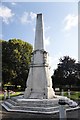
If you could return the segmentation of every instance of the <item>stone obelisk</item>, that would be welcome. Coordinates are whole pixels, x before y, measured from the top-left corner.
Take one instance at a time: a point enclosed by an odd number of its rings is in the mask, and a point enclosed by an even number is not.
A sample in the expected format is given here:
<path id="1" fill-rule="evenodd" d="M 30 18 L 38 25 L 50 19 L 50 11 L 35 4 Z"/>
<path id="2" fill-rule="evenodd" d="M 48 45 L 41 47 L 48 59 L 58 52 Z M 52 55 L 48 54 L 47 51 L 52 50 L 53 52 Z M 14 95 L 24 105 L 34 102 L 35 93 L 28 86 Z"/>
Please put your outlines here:
<path id="1" fill-rule="evenodd" d="M 27 80 L 26 87 L 24 94 L 24 98 L 27 98 L 32 99 L 30 98 L 37 99 L 50 99 L 54 97 L 55 95 L 54 91 L 52 87 L 52 83 L 51 76 L 49 74 L 49 67 L 48 58 L 48 54 L 44 49 L 43 31 L 43 21 L 42 14 L 37 14 L 36 23 L 35 41 L 34 50 L 32 54 L 31 62 L 30 67 L 29 75 Z"/>
<path id="2" fill-rule="evenodd" d="M 62 101 L 62 105 L 64 104 L 63 103 L 68 103 L 68 105 L 70 100 L 70 106 L 71 104 L 71 100 L 66 97 L 60 96 L 56 96 L 52 87 L 52 83 L 51 78 L 49 74 L 48 54 L 44 49 L 43 38 L 43 25 L 42 14 L 37 14 L 36 26 L 35 43 L 34 50 L 32 54 L 32 58 L 31 61 L 29 74 L 28 79 L 26 84 L 26 88 L 24 94 L 24 95 L 17 96 L 10 99 L 5 100 L 1 105 L 8 111 L 25 112 L 30 113 L 34 113 L 51 114 L 59 111 L 59 102 L 61 105 L 61 101 Z M 69 110 L 69 108 L 68 106 L 64 106 L 67 107 L 65 108 Z M 61 110 L 63 106 L 60 105 Z M 61 115 L 63 112 L 64 111 L 61 111 Z M 60 100 L 58 99 L 62 99 Z"/>

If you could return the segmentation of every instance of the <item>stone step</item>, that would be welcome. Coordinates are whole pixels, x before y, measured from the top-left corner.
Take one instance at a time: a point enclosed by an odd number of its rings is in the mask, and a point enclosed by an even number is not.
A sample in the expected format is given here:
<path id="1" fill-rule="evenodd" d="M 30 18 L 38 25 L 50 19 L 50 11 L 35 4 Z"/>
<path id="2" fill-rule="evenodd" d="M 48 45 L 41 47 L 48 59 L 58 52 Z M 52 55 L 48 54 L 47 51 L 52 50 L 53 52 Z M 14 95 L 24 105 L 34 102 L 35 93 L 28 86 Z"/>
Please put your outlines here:
<path id="1" fill-rule="evenodd" d="M 8 102 L 15 106 L 16 104 L 17 106 L 17 102 L 13 101 L 15 100 L 8 99 L 7 102 Z"/>
<path id="2" fill-rule="evenodd" d="M 35 102 L 37 101 L 18 101 L 20 102 L 16 101 L 15 103 L 14 99 L 8 99 L 7 102 L 8 102 L 15 106 L 15 105 L 19 106 L 23 106 L 32 107 L 30 106 L 37 107 L 51 107 L 55 106 L 53 107 L 58 106 L 57 102 L 55 105 L 54 102 L 50 102 L 44 101 L 46 102 L 39 101 Z"/>
<path id="3" fill-rule="evenodd" d="M 6 101 L 3 103 L 1 104 L 3 104 L 11 109 L 14 107 L 12 104 Z"/>
<path id="4" fill-rule="evenodd" d="M 34 101 L 26 101 L 24 104 L 23 102 L 19 103 L 14 101 L 15 100 L 9 99 L 3 103 L 2 102 L 2 106 L 3 106 L 9 110 L 9 109 L 13 111 L 25 111 L 30 112 L 30 111 L 34 112 L 45 113 L 52 113 L 58 111 L 59 111 L 59 105 L 58 104 L 56 105 L 55 106 L 49 103 L 49 105 L 46 105 L 46 103 L 44 104 L 38 103 L 41 101 L 37 101 L 37 103 Z M 31 102 L 31 104 L 26 103 L 28 102 Z M 68 106 L 65 107 L 68 108 Z M 36 103 L 36 104 L 35 105 L 35 103 Z"/>
<path id="5" fill-rule="evenodd" d="M 20 106 L 16 106 L 14 109 L 20 110 L 18 109 L 22 110 L 33 111 L 41 111 L 42 113 L 42 111 L 46 112 L 50 112 L 59 110 L 59 106 L 55 107 L 48 108 L 42 107 L 30 107 Z"/>
<path id="6" fill-rule="evenodd" d="M 35 107 L 31 106 L 33 107 L 23 106 L 15 106 L 10 103 L 6 101 L 5 101 L 2 106 L 4 105 L 6 107 L 10 109 L 11 109 L 15 110 L 13 111 L 18 110 L 16 111 L 20 110 L 33 111 L 38 111 L 41 112 L 39 111 L 43 112 L 42 111 L 46 112 L 57 111 L 59 108 L 59 106 L 53 107 Z"/>
<path id="7" fill-rule="evenodd" d="M 14 97 L 10 99 L 8 99 L 2 103 L 2 105 L 6 110 L 11 111 L 16 111 L 25 112 L 29 112 L 44 113 L 56 113 L 54 112 L 59 111 L 59 103 L 58 105 L 59 98 L 49 99 L 25 99 L 21 96 L 17 97 Z M 68 105 L 64 106 L 67 108 L 65 109 L 69 109 Z"/>
<path id="8" fill-rule="evenodd" d="M 22 102 L 27 103 L 25 102 L 29 103 L 34 102 L 34 103 L 47 104 L 53 104 L 58 103 L 59 99 L 55 98 L 57 99 L 27 99 L 15 97 L 11 98 L 11 100 L 12 100 L 19 103 Z"/>

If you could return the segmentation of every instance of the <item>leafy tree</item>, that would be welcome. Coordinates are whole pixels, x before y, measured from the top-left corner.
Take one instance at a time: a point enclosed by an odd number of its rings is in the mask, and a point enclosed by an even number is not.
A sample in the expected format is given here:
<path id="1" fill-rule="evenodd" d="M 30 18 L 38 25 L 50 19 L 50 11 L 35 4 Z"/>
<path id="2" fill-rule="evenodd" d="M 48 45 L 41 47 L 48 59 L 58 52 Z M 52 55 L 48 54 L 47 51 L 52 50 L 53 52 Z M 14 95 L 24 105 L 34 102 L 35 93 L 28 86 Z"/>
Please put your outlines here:
<path id="1" fill-rule="evenodd" d="M 2 40 L 0 40 L 0 84 L 2 81 Z M 0 91 L 2 89 L 0 85 Z"/>
<path id="2" fill-rule="evenodd" d="M 26 81 L 28 76 L 29 66 L 31 58 L 32 49 L 32 45 L 19 39 L 12 39 L 8 41 L 2 41 L 2 72 L 3 84 L 5 84 L 9 82 L 10 82 L 10 83 L 15 85 L 16 88 L 18 86 L 16 85 L 21 85 L 23 89 L 24 87 L 25 89 Z"/>
<path id="3" fill-rule="evenodd" d="M 79 86 L 80 86 L 80 62 L 79 62 L 77 63 L 76 64 L 76 71 L 75 75 L 76 79 L 76 85 Z"/>
<path id="4" fill-rule="evenodd" d="M 76 79 L 78 82 L 77 78 L 78 79 L 79 76 L 80 78 L 80 65 L 79 67 L 80 63 L 78 66 L 78 62 L 77 64 L 76 61 L 68 56 L 64 56 L 63 58 L 60 58 L 60 64 L 59 62 L 58 67 L 54 72 L 54 73 L 52 77 L 53 84 L 54 86 L 53 87 L 55 86 L 62 87 L 67 85 L 67 87 L 68 85 L 70 89 L 72 85 L 76 85 Z"/>

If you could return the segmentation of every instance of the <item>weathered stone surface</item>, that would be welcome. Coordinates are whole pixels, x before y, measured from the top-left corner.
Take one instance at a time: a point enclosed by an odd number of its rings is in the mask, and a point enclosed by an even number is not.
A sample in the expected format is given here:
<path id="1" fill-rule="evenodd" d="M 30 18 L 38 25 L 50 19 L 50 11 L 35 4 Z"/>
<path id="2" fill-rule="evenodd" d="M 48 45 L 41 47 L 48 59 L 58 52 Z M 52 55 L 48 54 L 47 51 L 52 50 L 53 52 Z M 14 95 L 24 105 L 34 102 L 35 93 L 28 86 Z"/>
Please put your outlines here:
<path id="1" fill-rule="evenodd" d="M 41 113 L 50 114 L 59 112 L 59 106 L 58 102 L 61 97 L 64 97 L 62 96 L 57 96 L 57 98 L 51 99 L 24 99 L 23 96 L 18 96 L 20 97 L 14 97 L 3 102 L 2 105 L 7 111 L 11 111 L 24 112 Z M 72 110 L 77 109 L 80 107 L 75 108 L 71 108 L 67 105 L 65 105 L 65 109 L 68 110 Z"/>
<path id="2" fill-rule="evenodd" d="M 53 89 L 52 86 L 52 82 L 51 77 L 49 73 L 50 73 L 48 59 L 48 53 L 44 50 L 43 33 L 43 21 L 42 14 L 38 14 L 37 17 L 36 24 L 36 28 L 35 43 L 34 50 L 32 56 L 30 68 L 29 74 L 27 82 L 27 88 L 25 89 L 24 98 L 29 98 L 44 99 L 49 99 L 54 98 L 55 94 Z"/>
<path id="3" fill-rule="evenodd" d="M 35 39 L 35 43 L 34 50 L 38 50 L 39 49 L 40 50 L 44 49 L 44 45 L 43 41 L 44 43 L 43 38 L 43 21 L 42 14 L 37 14 L 36 22 L 36 26 Z"/>
<path id="4" fill-rule="evenodd" d="M 17 111 L 28 112 L 32 112 L 35 113 L 33 112 L 40 113 L 55 113 L 57 111 L 58 113 L 59 109 L 59 106 L 58 102 L 59 98 L 49 99 L 24 99 L 22 95 L 21 97 L 15 97 L 11 99 L 9 99 L 3 102 L 2 105 L 4 107 L 9 111 Z"/>

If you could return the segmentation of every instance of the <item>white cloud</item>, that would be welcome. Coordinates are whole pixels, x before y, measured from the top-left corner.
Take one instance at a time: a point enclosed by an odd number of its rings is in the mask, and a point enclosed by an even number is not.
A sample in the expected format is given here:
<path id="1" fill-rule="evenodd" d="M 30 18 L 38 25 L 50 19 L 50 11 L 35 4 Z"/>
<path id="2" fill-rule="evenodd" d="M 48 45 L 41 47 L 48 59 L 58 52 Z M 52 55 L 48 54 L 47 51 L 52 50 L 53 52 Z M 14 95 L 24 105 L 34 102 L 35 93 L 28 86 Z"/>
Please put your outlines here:
<path id="1" fill-rule="evenodd" d="M 35 19 L 36 18 L 36 14 L 32 12 L 30 12 L 30 15 L 31 19 Z"/>
<path id="2" fill-rule="evenodd" d="M 16 3 L 14 2 L 10 3 L 13 5 L 16 5 Z"/>
<path id="3" fill-rule="evenodd" d="M 49 56 L 49 60 L 50 70 L 50 75 L 52 75 L 53 74 L 55 69 L 57 69 L 57 65 L 59 64 L 59 59 L 63 56 L 62 53 L 59 52 L 58 54 L 53 56 Z"/>
<path id="4" fill-rule="evenodd" d="M 0 16 L 2 19 L 4 23 L 9 24 L 9 23 L 12 18 L 14 14 L 13 12 L 12 14 L 12 10 L 5 6 L 1 6 L 0 9 Z"/>
<path id="5" fill-rule="evenodd" d="M 44 44 L 45 48 L 47 48 L 45 47 L 50 45 L 50 37 L 49 36 L 47 37 L 44 36 Z"/>
<path id="6" fill-rule="evenodd" d="M 50 26 L 46 26 L 44 30 L 46 32 L 52 28 Z"/>
<path id="7" fill-rule="evenodd" d="M 47 34 L 47 31 L 52 27 L 48 26 L 45 26 L 43 21 L 43 32 L 44 34 L 43 33 L 44 45 L 45 50 L 46 48 L 46 47 L 50 45 L 51 38 L 49 37 L 51 36 L 47 36 L 46 38 L 45 34 Z"/>
<path id="8" fill-rule="evenodd" d="M 67 30 L 65 31 L 69 30 L 74 27 L 77 26 L 78 22 L 78 16 L 73 14 L 68 14 L 64 19 L 64 21 L 63 21 L 65 25 L 64 30 Z"/>
<path id="9" fill-rule="evenodd" d="M 28 13 L 29 12 L 24 12 L 20 19 L 22 21 L 20 22 L 24 24 L 27 23 L 32 23 L 32 21 L 36 18 L 36 14 L 32 12 Z"/>
<path id="10" fill-rule="evenodd" d="M 35 33 L 35 28 L 33 28 L 33 32 Z"/>
<path id="11" fill-rule="evenodd" d="M 28 17 L 28 13 L 26 12 L 25 11 L 21 18 L 21 23 L 29 23 Z"/>
<path id="12" fill-rule="evenodd" d="M 59 62 L 58 58 L 55 57 L 55 59 L 53 56 L 49 56 L 49 60 L 50 70 L 50 74 L 51 76 L 54 72 L 54 69 L 58 68 L 57 67 L 58 62 Z"/>

